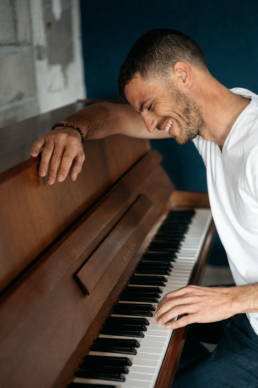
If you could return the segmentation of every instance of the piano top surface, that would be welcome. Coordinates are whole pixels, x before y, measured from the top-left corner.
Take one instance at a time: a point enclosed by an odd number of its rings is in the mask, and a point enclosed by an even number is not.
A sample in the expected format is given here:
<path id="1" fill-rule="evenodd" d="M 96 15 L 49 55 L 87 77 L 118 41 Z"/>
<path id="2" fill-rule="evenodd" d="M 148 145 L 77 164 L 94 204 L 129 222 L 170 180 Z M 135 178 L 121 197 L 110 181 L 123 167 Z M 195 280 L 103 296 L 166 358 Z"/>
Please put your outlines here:
<path id="1" fill-rule="evenodd" d="M 65 106 L 22 121 L 0 129 L 0 173 L 5 171 L 28 159 L 31 146 L 35 140 L 45 133 L 49 132 L 52 125 L 59 120 L 63 119 L 81 109 L 82 105 L 79 103 L 74 103 Z"/>

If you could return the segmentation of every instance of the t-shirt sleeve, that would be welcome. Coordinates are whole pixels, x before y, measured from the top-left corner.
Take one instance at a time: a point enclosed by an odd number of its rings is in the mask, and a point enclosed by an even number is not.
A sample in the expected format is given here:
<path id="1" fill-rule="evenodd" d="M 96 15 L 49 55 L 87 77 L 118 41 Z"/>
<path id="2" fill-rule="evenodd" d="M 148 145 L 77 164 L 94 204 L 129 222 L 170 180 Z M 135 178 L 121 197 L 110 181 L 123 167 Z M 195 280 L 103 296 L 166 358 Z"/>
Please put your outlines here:
<path id="1" fill-rule="evenodd" d="M 251 195 L 258 199 L 258 146 L 255 146 L 249 153 L 246 163 L 246 182 Z"/>

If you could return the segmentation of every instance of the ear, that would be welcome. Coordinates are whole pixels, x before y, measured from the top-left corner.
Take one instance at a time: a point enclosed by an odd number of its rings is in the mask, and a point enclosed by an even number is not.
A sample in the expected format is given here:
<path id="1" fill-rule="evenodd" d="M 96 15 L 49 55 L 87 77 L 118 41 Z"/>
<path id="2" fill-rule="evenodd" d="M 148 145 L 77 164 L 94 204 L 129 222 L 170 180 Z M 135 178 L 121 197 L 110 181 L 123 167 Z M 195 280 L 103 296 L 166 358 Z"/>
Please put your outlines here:
<path id="1" fill-rule="evenodd" d="M 190 64 L 186 62 L 180 61 L 179 61 L 175 63 L 173 67 L 173 73 L 174 77 L 173 77 L 178 86 L 185 87 L 183 88 L 188 88 L 191 86 L 192 80 L 192 69 Z"/>

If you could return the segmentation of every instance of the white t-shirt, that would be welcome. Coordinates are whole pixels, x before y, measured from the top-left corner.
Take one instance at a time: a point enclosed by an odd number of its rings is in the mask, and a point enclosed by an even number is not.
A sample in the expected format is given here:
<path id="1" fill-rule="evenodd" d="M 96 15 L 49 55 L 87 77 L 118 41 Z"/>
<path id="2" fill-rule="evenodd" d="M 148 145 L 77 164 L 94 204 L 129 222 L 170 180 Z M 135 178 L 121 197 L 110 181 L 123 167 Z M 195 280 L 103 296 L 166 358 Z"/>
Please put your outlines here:
<path id="1" fill-rule="evenodd" d="M 209 197 L 213 218 L 222 243 L 226 251 L 233 277 L 237 286 L 254 283 L 258 283 L 258 96 L 248 90 L 234 87 L 233 92 L 250 98 L 250 102 L 237 118 L 226 139 L 222 151 L 216 143 L 205 140 L 199 136 L 193 140 L 203 159 L 207 170 L 207 180 Z M 248 313 L 247 315 L 254 330 L 258 335 L 258 313 Z"/>

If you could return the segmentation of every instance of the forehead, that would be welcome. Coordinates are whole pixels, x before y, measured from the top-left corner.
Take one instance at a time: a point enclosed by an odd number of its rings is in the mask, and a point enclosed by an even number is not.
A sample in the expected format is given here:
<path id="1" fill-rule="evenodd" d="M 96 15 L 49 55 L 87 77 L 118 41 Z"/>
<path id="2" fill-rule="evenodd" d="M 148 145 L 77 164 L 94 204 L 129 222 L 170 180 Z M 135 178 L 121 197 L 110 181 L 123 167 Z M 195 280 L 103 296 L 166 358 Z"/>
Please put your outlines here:
<path id="1" fill-rule="evenodd" d="M 162 86 L 161 80 L 151 76 L 143 78 L 139 73 L 136 73 L 129 83 L 125 87 L 125 95 L 128 101 L 131 105 L 137 109 L 138 105 L 147 99 L 155 96 L 158 92 Z"/>

